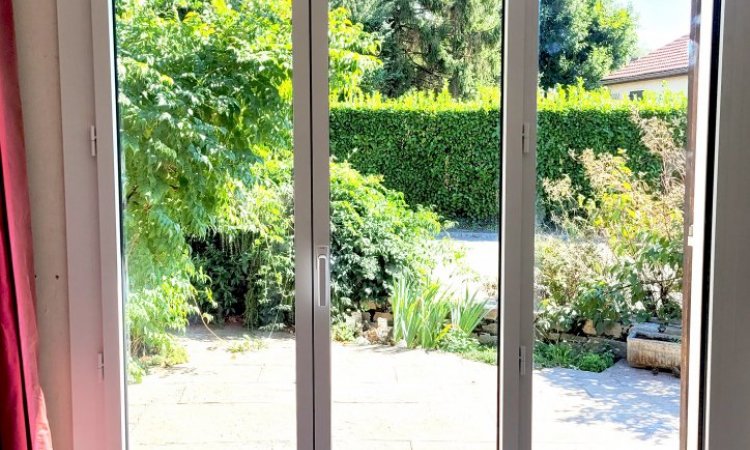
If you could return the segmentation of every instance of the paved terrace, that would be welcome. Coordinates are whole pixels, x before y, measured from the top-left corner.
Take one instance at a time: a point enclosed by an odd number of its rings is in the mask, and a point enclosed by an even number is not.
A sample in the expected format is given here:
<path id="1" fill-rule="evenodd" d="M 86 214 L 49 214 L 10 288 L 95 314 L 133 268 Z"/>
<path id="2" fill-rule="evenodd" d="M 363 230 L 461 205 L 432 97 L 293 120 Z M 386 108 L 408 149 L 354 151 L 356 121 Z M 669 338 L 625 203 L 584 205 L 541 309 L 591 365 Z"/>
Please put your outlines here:
<path id="1" fill-rule="evenodd" d="M 188 349 L 190 361 L 174 368 L 153 370 L 139 385 L 128 386 L 131 449 L 236 450 L 290 450 L 295 448 L 295 407 L 294 340 L 287 335 L 264 336 L 264 348 L 232 355 L 226 345 L 198 326 L 181 339 Z M 333 432 L 335 450 L 493 450 L 496 421 L 496 368 L 450 354 L 384 347 L 333 344 Z M 601 448 L 612 450 L 678 450 L 679 380 L 668 374 L 653 375 L 648 371 L 632 369 L 622 362 L 601 374 L 562 369 L 534 371 L 534 450 L 579 450 Z M 227 327 L 220 332 L 228 341 L 242 339 L 243 329 Z"/>

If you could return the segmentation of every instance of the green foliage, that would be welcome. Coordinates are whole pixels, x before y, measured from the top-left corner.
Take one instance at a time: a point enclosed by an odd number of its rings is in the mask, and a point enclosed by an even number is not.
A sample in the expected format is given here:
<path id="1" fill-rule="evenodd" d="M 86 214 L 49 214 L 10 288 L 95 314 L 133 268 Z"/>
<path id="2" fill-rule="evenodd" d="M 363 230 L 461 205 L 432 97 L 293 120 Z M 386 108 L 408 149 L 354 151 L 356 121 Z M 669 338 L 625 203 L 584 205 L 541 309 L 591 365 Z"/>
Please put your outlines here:
<path id="1" fill-rule="evenodd" d="M 541 0 L 540 5 L 540 35 L 539 58 L 540 86 L 545 89 L 560 85 L 572 85 L 581 80 L 588 89 L 600 86 L 600 80 L 614 70 L 624 66 L 635 56 L 637 49 L 636 19 L 629 8 L 618 6 L 616 0 Z"/>
<path id="2" fill-rule="evenodd" d="M 555 333 L 572 331 L 580 328 L 586 319 L 592 319 L 589 315 L 590 311 L 581 311 L 577 300 L 588 291 L 590 281 L 599 278 L 604 261 L 595 243 L 586 242 L 567 242 L 554 238 L 537 240 L 535 247 L 536 268 L 535 277 L 537 300 L 535 324 L 538 333 L 546 338 Z"/>
<path id="3" fill-rule="evenodd" d="M 665 322 L 682 317 L 677 297 L 681 294 L 682 281 L 685 174 L 686 169 L 684 147 L 675 144 L 673 137 L 679 125 L 655 118 L 640 120 L 644 144 L 660 161 L 659 183 L 655 186 L 630 170 L 627 154 L 594 156 L 591 152 L 584 152 L 580 158 L 585 167 L 596 193 L 595 199 L 584 203 L 591 232 L 606 238 L 617 262 L 610 270 L 610 275 L 616 279 L 615 290 L 625 294 L 642 315 L 655 316 Z"/>
<path id="4" fill-rule="evenodd" d="M 348 324 L 344 321 L 334 321 L 331 327 L 331 337 L 334 341 L 339 342 L 345 343 L 352 342 L 357 336 L 357 332 L 352 326 Z"/>
<path id="5" fill-rule="evenodd" d="M 292 51 L 291 0 L 120 0 L 116 2 L 117 62 L 121 140 L 124 243 L 128 275 L 127 320 L 133 357 L 174 352 L 175 345 L 167 330 L 183 330 L 189 315 L 200 313 L 196 299 L 207 277 L 195 264 L 190 243 L 220 233 L 224 240 L 242 232 L 263 233 L 253 228 L 264 219 L 253 206 L 256 185 L 267 182 L 257 178 L 254 166 L 291 148 L 291 85 Z M 344 10 L 335 10 L 330 12 L 332 94 L 342 98 L 355 94 L 363 76 L 378 66 L 376 38 L 348 20 Z M 237 288 L 231 285 L 218 294 L 222 300 Z M 231 275 L 214 273 L 217 278 Z M 212 301 L 207 293 L 202 298 Z"/>
<path id="6" fill-rule="evenodd" d="M 252 351 L 260 350 L 265 348 L 266 344 L 260 339 L 256 339 L 246 334 L 240 339 L 234 339 L 228 342 L 227 341 L 227 345 L 226 350 L 233 355 L 242 354 Z"/>
<path id="7" fill-rule="evenodd" d="M 457 102 L 446 92 L 438 94 L 413 93 L 397 99 L 384 99 L 377 95 L 334 104 L 331 109 L 330 126 L 330 147 L 333 155 L 365 173 L 383 175 L 385 186 L 405 193 L 406 203 L 433 206 L 442 215 L 452 219 L 497 221 L 499 200 L 501 134 L 498 90 L 483 89 L 476 100 Z M 585 91 L 580 85 L 550 92 L 539 98 L 537 162 L 539 205 L 544 219 L 561 210 L 559 205 L 551 201 L 542 184 L 544 180 L 559 180 L 568 177 L 572 191 L 591 199 L 593 192 L 584 168 L 575 155 L 589 148 L 596 154 L 615 154 L 619 148 L 627 149 L 632 170 L 645 173 L 645 180 L 657 182 L 661 168 L 659 158 L 647 149 L 641 139 L 643 132 L 633 117 L 633 110 L 642 118 L 657 117 L 676 122 L 675 141 L 683 141 L 686 122 L 686 100 L 684 96 L 668 94 L 658 98 L 652 95 L 636 101 L 611 99 L 606 91 Z"/>
<path id="8" fill-rule="evenodd" d="M 378 177 L 362 175 L 345 164 L 331 162 L 331 285 L 334 309 L 340 312 L 368 301 L 383 305 L 387 303 L 395 275 L 403 273 L 418 276 L 434 267 L 442 253 L 434 239 L 442 227 L 437 215 L 427 210 L 410 208 L 404 201 L 403 195 L 383 187 Z M 293 250 L 293 208 L 291 160 L 289 155 L 283 158 L 265 160 L 253 167 L 256 178 L 264 181 L 251 186 L 244 209 L 248 214 L 243 220 L 247 230 L 235 235 L 217 235 L 193 243 L 195 264 L 208 276 L 203 286 L 203 299 L 213 314 L 221 316 L 236 314 L 244 315 L 246 325 L 253 327 L 275 328 L 293 323 L 294 273 Z"/>
<path id="9" fill-rule="evenodd" d="M 393 290 L 391 302 L 394 319 L 394 341 L 405 341 L 409 349 L 419 346 L 426 349 L 435 349 L 442 338 L 452 329 L 447 322 L 450 312 L 450 303 L 449 292 L 442 288 L 438 282 L 430 281 L 414 281 L 404 277 L 399 277 Z"/>
<path id="10" fill-rule="evenodd" d="M 248 188 L 242 186 L 242 197 L 246 199 L 242 210 L 234 211 L 243 227 L 192 241 L 193 259 L 208 277 L 201 285 L 203 303 L 221 318 L 231 315 L 242 315 L 249 327 L 264 327 L 272 329 L 293 323 L 294 274 L 293 233 L 293 203 L 291 169 L 291 154 L 285 152 L 277 156 L 261 154 L 262 160 L 251 168 L 254 176 L 259 181 Z"/>
<path id="11" fill-rule="evenodd" d="M 536 367 L 545 368 L 560 367 L 600 373 L 614 365 L 614 355 L 610 349 L 588 349 L 582 345 L 564 341 L 551 343 L 536 341 L 534 348 L 534 362 Z"/>
<path id="12" fill-rule="evenodd" d="M 411 209 L 405 201 L 403 194 L 384 187 L 379 176 L 364 176 L 346 164 L 332 163 L 330 188 L 331 208 L 331 285 L 334 308 L 340 312 L 352 306 L 358 306 L 369 300 L 381 305 L 386 305 L 391 293 L 390 289 L 397 275 L 419 276 L 431 270 L 440 259 L 442 253 L 433 238 L 443 229 L 436 213 L 421 208 Z"/>
<path id="13" fill-rule="evenodd" d="M 539 336 L 548 340 L 560 333 L 580 333 L 586 321 L 591 319 L 598 335 L 605 335 L 614 324 L 626 325 L 639 317 L 639 308 L 631 300 L 626 290 L 617 288 L 619 281 L 612 273 L 612 268 L 618 263 L 605 244 L 590 240 L 549 238 L 537 241 L 535 254 L 537 266 L 535 279 L 537 296 L 535 326 Z"/>
<path id="14" fill-rule="evenodd" d="M 385 64 L 370 83 L 373 88 L 393 98 L 410 91 L 437 91 L 447 86 L 454 98 L 469 98 L 474 96 L 481 85 L 497 85 L 501 73 L 502 5 L 501 0 L 416 0 L 333 0 L 331 5 L 345 7 L 352 11 L 353 21 L 364 24 L 365 30 L 382 35 L 383 43 L 380 56 Z M 540 5 L 540 85 L 545 89 L 560 85 L 575 84 L 580 78 L 587 88 L 599 86 L 601 78 L 628 63 L 637 51 L 636 20 L 630 8 L 618 6 L 614 0 L 541 0 Z"/>
<path id="15" fill-rule="evenodd" d="M 466 334 L 460 330 L 453 328 L 439 341 L 438 348 L 443 351 L 459 354 L 463 358 L 491 365 L 497 365 L 498 351 L 497 346 L 485 345 L 479 343 L 477 339 Z"/>
<path id="16" fill-rule="evenodd" d="M 410 90 L 439 90 L 446 86 L 455 98 L 464 98 L 473 96 L 480 85 L 497 83 L 499 79 L 501 47 L 501 0 L 465 0 L 445 1 L 423 0 L 408 1 L 402 0 L 333 0 L 333 6 L 345 6 L 354 12 L 354 19 L 365 24 L 366 29 L 382 36 L 383 42 L 380 56 L 384 65 L 371 82 L 373 88 L 389 96 L 398 96 Z"/>
<path id="17" fill-rule="evenodd" d="M 537 291 L 540 295 L 536 322 L 538 331 L 547 338 L 551 332 L 577 331 L 587 319 L 592 320 L 599 335 L 613 325 L 658 318 L 663 322 L 679 319 L 681 315 L 679 300 L 682 283 L 685 152 L 675 141 L 676 125 L 657 118 L 637 119 L 643 133 L 643 143 L 660 162 L 657 185 L 646 181 L 643 175 L 632 172 L 627 153 L 596 155 L 588 149 L 577 157 L 585 169 L 594 193 L 593 198 L 575 200 L 569 183 L 564 180 L 544 183 L 552 199 L 568 205 L 577 204 L 582 213 L 571 216 L 556 216 L 557 225 L 568 232 L 570 241 L 550 240 L 537 246 Z"/>
<path id="18" fill-rule="evenodd" d="M 473 361 L 481 362 L 487 364 L 494 366 L 497 366 L 498 362 L 498 350 L 497 346 L 485 345 L 478 344 L 477 346 L 459 354 L 464 358 Z"/>
<path id="19" fill-rule="evenodd" d="M 458 330 L 468 336 L 472 334 L 486 316 L 488 312 L 486 306 L 488 302 L 477 299 L 477 293 L 470 293 L 467 285 L 463 295 L 456 298 L 450 303 L 451 325 L 453 330 Z"/>
<path id="20" fill-rule="evenodd" d="M 475 340 L 470 335 L 486 315 L 485 302 L 476 300 L 476 293 L 470 294 L 467 287 L 464 296 L 456 296 L 454 292 L 441 286 L 440 282 L 432 280 L 427 277 L 416 278 L 407 276 L 401 276 L 396 280 L 391 299 L 391 308 L 394 318 L 394 341 L 405 341 L 409 348 L 420 347 L 427 349 L 433 349 L 442 345 L 444 349 L 458 352 L 457 348 L 463 345 L 470 346 Z"/>

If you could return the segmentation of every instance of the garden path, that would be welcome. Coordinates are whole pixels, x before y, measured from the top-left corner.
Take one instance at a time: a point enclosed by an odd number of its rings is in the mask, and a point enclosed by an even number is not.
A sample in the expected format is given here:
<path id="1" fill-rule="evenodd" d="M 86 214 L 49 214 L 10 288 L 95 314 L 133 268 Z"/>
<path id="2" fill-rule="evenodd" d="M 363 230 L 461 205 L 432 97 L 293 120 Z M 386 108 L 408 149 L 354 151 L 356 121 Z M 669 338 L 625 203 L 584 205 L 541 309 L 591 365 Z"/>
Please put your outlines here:
<path id="1" fill-rule="evenodd" d="M 191 361 L 171 368 L 153 370 L 140 384 L 128 386 L 130 438 L 130 449 L 235 450 L 260 450 L 293 449 L 295 432 L 294 341 L 288 333 L 263 337 L 264 347 L 241 353 L 229 353 L 227 343 L 218 341 L 200 327 L 193 327 L 180 340 L 187 348 Z M 380 346 L 336 345 L 332 346 L 334 450 L 493 450 L 496 401 L 496 367 L 465 360 L 456 355 Z M 667 374 L 652 375 L 649 371 L 634 370 L 622 362 L 600 374 L 561 369 L 534 371 L 534 450 L 579 450 L 597 448 L 612 450 L 678 450 L 679 380 Z M 229 342 L 241 341 L 244 331 L 234 326 L 218 331 Z"/>

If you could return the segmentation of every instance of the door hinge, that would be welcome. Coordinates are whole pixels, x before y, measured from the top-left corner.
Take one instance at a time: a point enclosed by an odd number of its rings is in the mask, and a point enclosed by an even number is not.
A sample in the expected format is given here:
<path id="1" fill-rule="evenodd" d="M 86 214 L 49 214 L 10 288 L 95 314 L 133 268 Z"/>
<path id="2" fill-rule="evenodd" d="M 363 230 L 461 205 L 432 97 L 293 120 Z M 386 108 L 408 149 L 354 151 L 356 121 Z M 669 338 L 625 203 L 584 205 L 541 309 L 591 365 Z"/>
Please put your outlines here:
<path id="1" fill-rule="evenodd" d="M 524 154 L 528 154 L 530 151 L 530 128 L 528 122 L 524 122 L 522 125 L 522 150 Z"/>
<path id="2" fill-rule="evenodd" d="M 97 131 L 95 126 L 91 124 L 90 129 L 90 134 L 89 138 L 90 142 L 90 152 L 92 157 L 96 157 L 97 155 Z"/>
<path id="3" fill-rule="evenodd" d="M 100 352 L 99 354 L 98 352 L 97 368 L 99 375 L 100 379 L 103 380 L 104 378 L 104 368 L 105 366 L 104 361 L 104 357 L 102 352 Z"/>
<path id="4" fill-rule="evenodd" d="M 519 351 L 519 372 L 521 376 L 525 376 L 527 372 L 527 347 L 525 346 L 520 346 Z"/>

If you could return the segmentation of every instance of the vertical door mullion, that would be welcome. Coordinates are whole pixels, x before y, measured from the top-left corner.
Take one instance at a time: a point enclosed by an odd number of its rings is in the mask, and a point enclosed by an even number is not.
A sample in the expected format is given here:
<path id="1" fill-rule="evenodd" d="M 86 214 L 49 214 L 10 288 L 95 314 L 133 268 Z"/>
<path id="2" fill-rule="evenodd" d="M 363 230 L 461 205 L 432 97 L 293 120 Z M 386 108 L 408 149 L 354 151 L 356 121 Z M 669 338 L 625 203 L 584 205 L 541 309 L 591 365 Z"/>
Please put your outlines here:
<path id="1" fill-rule="evenodd" d="M 538 2 L 534 0 L 505 0 L 504 11 L 502 126 L 502 177 L 500 281 L 501 316 L 499 372 L 499 449 L 504 450 L 531 450 L 532 357 L 533 351 L 533 291 L 536 166 L 535 156 L 536 140 L 536 100 L 538 21 Z"/>
<path id="2" fill-rule="evenodd" d="M 312 180 L 313 254 L 316 259 L 324 252 L 328 256 L 330 226 L 329 211 L 329 117 L 328 90 L 328 0 L 310 0 L 310 23 L 312 112 Z M 325 301 L 331 291 L 324 274 L 316 272 L 315 276 L 319 279 L 318 290 L 313 297 L 318 300 L 313 305 L 315 415 L 315 450 L 329 450 L 331 446 L 331 358 L 330 335 L 330 301 Z M 322 271 L 328 271 L 328 264 L 316 266 Z"/>
<path id="3" fill-rule="evenodd" d="M 312 181 L 312 111 L 310 51 L 310 0 L 293 0 L 292 10 L 293 40 L 293 127 L 294 149 L 294 229 L 295 255 L 295 312 L 297 439 L 298 450 L 314 450 L 314 407 L 315 401 L 313 375 L 314 349 L 313 334 L 313 272 Z"/>
<path id="4" fill-rule="evenodd" d="M 102 352 L 98 359 L 103 385 L 104 415 L 103 420 L 104 428 L 102 448 L 118 450 L 127 448 L 125 357 L 124 339 L 122 265 L 120 216 L 121 212 L 119 164 L 118 159 L 115 72 L 114 19 L 112 2 L 91 0 L 91 11 L 95 122 L 96 126 L 91 129 L 92 155 L 96 158 L 99 211 L 99 239 L 102 318 Z"/>

